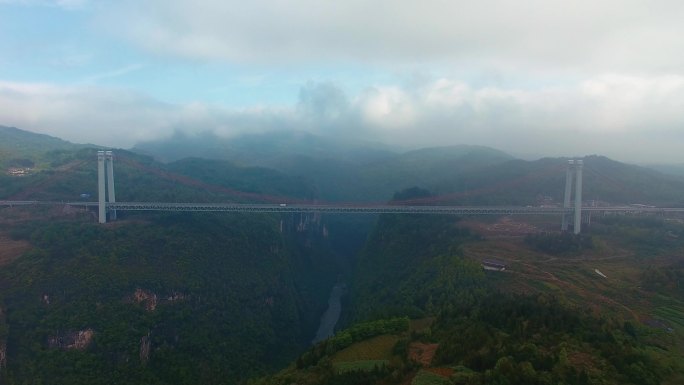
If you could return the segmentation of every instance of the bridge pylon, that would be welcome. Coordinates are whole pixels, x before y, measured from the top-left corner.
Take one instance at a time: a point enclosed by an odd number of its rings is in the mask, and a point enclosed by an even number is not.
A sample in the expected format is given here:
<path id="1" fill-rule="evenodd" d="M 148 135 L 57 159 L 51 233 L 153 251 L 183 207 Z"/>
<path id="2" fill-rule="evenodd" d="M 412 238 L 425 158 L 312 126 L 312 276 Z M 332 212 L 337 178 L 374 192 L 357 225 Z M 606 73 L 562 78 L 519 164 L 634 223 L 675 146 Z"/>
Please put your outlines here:
<path id="1" fill-rule="evenodd" d="M 113 151 L 97 151 L 98 167 L 98 219 L 99 223 L 106 223 L 107 219 L 107 202 L 116 203 L 113 170 Z M 110 213 L 110 219 L 115 220 L 116 218 L 116 211 L 112 210 Z"/>
<path id="2" fill-rule="evenodd" d="M 578 234 L 581 232 L 582 214 L 582 178 L 583 160 L 576 160 L 575 164 L 576 172 L 575 195 L 574 218 L 574 234 Z"/>
<path id="3" fill-rule="evenodd" d="M 563 208 L 568 209 L 571 207 L 571 199 L 573 180 L 573 173 L 575 178 L 574 211 L 573 215 L 574 223 L 573 232 L 578 235 L 581 231 L 582 215 L 582 196 L 583 160 L 568 160 L 568 165 L 566 171 L 566 179 L 564 197 Z M 561 231 L 567 231 L 569 226 L 570 216 L 568 213 L 564 213 L 562 219 Z"/>
<path id="4" fill-rule="evenodd" d="M 570 208 L 571 197 L 572 189 L 573 171 L 574 167 L 574 160 L 568 160 L 568 165 L 566 171 L 566 178 L 565 187 L 563 208 Z M 569 215 L 565 212 L 562 217 L 562 222 L 561 231 L 568 231 L 569 221 Z"/>

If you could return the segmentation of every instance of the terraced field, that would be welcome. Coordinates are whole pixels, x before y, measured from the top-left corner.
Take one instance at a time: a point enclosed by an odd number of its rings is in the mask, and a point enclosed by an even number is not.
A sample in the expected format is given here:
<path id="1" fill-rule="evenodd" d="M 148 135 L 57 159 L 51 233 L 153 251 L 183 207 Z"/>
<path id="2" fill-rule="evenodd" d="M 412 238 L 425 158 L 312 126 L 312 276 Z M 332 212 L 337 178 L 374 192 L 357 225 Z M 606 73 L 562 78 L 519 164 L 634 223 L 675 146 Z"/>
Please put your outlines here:
<path id="1" fill-rule="evenodd" d="M 388 365 L 394 357 L 392 351 L 394 347 L 399 340 L 401 336 L 393 335 L 380 335 L 352 345 L 336 353 L 332 358 L 333 365 L 337 372 L 341 373 L 349 371 L 360 370 L 368 371 Z"/>

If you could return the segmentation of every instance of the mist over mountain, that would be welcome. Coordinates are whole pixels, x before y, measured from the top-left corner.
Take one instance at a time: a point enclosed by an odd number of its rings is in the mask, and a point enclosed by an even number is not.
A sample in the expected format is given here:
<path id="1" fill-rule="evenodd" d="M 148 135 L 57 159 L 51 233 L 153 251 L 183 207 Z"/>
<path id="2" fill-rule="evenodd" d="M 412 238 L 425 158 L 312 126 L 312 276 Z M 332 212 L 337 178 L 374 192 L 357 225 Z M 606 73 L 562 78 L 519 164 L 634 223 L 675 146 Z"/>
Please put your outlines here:
<path id="1" fill-rule="evenodd" d="M 684 164 L 647 164 L 643 166 L 667 174 L 678 176 L 684 176 Z"/>
<path id="2" fill-rule="evenodd" d="M 337 142 L 305 132 L 280 132 L 269 134 L 247 135 L 230 139 L 220 138 L 210 134 L 193 137 L 179 135 L 171 141 L 148 142 L 135 147 L 132 152 L 118 151 L 123 158 L 134 156 L 140 162 L 199 180 L 208 185 L 226 186 L 241 191 L 269 193 L 286 198 L 326 201 L 384 202 L 390 199 L 394 192 L 413 186 L 425 188 L 444 198 L 433 204 L 510 204 L 533 205 L 546 196 L 559 203 L 562 199 L 567 158 L 545 158 L 529 161 L 516 158 L 499 150 L 482 146 L 460 145 L 404 151 L 377 143 L 359 142 Z M 682 202 L 681 194 L 684 178 L 671 173 L 662 173 L 652 168 L 626 164 L 600 156 L 584 157 L 584 196 L 586 200 L 618 204 L 645 203 L 676 206 Z M 86 148 L 59 139 L 14 128 L 0 131 L 6 138 L 3 152 L 15 159 L 21 155 L 34 162 L 63 164 L 75 159 L 89 160 L 86 152 L 75 157 L 62 151 Z M 74 197 L 81 190 L 94 191 L 94 187 L 87 188 L 83 183 L 75 183 L 71 189 Z M 160 163 L 148 157 L 139 157 L 135 153 L 145 154 L 168 163 Z M 310 193 L 303 193 L 296 185 L 307 185 Z M 117 170 L 122 171 L 129 166 L 117 163 Z M 269 186 L 281 186 L 277 192 Z"/>
<path id="3" fill-rule="evenodd" d="M 347 201 L 378 202 L 388 200 L 394 192 L 412 186 L 420 186 L 447 197 L 437 204 L 507 204 L 534 205 L 544 196 L 552 197 L 556 203 L 561 201 L 564 187 L 567 158 L 543 158 L 536 160 L 522 160 L 498 150 L 483 146 L 461 145 L 427 148 L 407 151 L 393 150 L 376 143 L 354 142 L 335 142 L 312 134 L 300 132 L 278 133 L 242 136 L 230 139 L 221 139 L 213 135 L 190 137 L 179 135 L 173 140 L 142 143 L 132 150 L 151 155 L 160 160 L 172 160 L 188 156 L 228 160 L 236 164 L 268 167 L 309 181 L 316 189 L 318 199 L 325 201 Z M 601 156 L 589 156 L 585 159 L 585 199 L 618 204 L 649 202 L 655 204 L 676 205 L 682 202 L 679 192 L 684 182 L 681 177 L 661 173 L 652 169 L 618 162 Z"/>
<path id="4" fill-rule="evenodd" d="M 228 160 L 238 164 L 274 167 L 294 156 L 340 160 L 355 163 L 363 163 L 388 157 L 397 152 L 390 147 L 380 143 L 328 138 L 316 135 L 303 131 L 279 131 L 257 134 L 245 134 L 229 138 L 221 137 L 210 131 L 193 135 L 177 132 L 170 138 L 162 140 L 142 142 L 135 145 L 131 150 L 150 155 L 161 161 L 167 162 L 189 157 L 200 157 L 214 159 Z"/>
<path id="5" fill-rule="evenodd" d="M 240 165 L 269 167 L 291 175 L 296 175 L 310 180 L 318 186 L 321 199 L 344 200 L 385 200 L 394 192 L 411 184 L 426 185 L 432 187 L 438 182 L 469 170 L 484 167 L 514 158 L 500 151 L 482 146 L 461 145 L 404 151 L 377 143 L 342 141 L 336 141 L 304 132 L 276 132 L 267 134 L 246 135 L 228 139 L 223 139 L 211 134 L 190 137 L 180 134 L 170 140 L 142 143 L 134 147 L 133 151 L 151 155 L 162 161 L 176 160 L 187 156 L 227 160 Z"/>

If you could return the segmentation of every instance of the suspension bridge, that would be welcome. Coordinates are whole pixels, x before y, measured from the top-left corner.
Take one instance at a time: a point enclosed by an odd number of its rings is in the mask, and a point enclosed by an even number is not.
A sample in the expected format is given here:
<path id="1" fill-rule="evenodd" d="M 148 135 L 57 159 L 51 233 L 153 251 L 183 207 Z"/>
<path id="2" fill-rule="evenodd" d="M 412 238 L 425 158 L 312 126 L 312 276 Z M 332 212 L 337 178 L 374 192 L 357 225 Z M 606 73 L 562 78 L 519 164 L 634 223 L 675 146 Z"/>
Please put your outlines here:
<path id="1" fill-rule="evenodd" d="M 670 207 L 656 207 L 641 205 L 594 207 L 582 207 L 582 180 L 583 160 L 569 160 L 567 166 L 563 206 L 555 207 L 513 206 L 447 206 L 421 205 L 401 204 L 377 204 L 373 205 L 345 204 L 270 203 L 266 204 L 244 203 L 180 203 L 158 202 L 116 202 L 113 163 L 114 158 L 112 151 L 98 151 L 98 202 L 70 202 L 56 201 L 10 200 L 0 201 L 0 206 L 44 206 L 63 205 L 98 209 L 98 221 L 105 224 L 108 220 L 116 220 L 118 211 L 159 211 L 182 212 L 234 212 L 257 213 L 314 213 L 347 214 L 429 214 L 452 215 L 552 215 L 562 216 L 561 229 L 567 232 L 572 218 L 574 234 L 580 233 L 583 222 L 588 222 L 592 213 L 656 213 L 663 214 L 684 212 L 684 208 Z M 574 203 L 571 199 L 574 184 Z M 258 195 L 250 193 L 243 193 L 247 195 Z"/>

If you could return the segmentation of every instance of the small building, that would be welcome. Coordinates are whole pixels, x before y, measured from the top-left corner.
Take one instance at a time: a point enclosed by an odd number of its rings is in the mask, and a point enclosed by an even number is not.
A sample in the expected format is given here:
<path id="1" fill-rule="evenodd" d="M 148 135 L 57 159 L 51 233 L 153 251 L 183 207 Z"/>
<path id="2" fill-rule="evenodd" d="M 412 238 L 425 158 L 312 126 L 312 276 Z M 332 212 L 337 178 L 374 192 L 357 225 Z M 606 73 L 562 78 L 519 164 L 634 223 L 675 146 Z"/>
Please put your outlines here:
<path id="1" fill-rule="evenodd" d="M 489 259 L 487 260 L 483 260 L 482 262 L 482 266 L 484 270 L 497 271 L 503 271 L 506 269 L 507 265 L 503 262 L 498 260 Z"/>
<path id="2" fill-rule="evenodd" d="M 31 170 L 30 168 L 20 168 L 12 167 L 7 170 L 8 175 L 13 176 L 22 177 L 20 176 L 25 176 L 29 174 Z"/>

